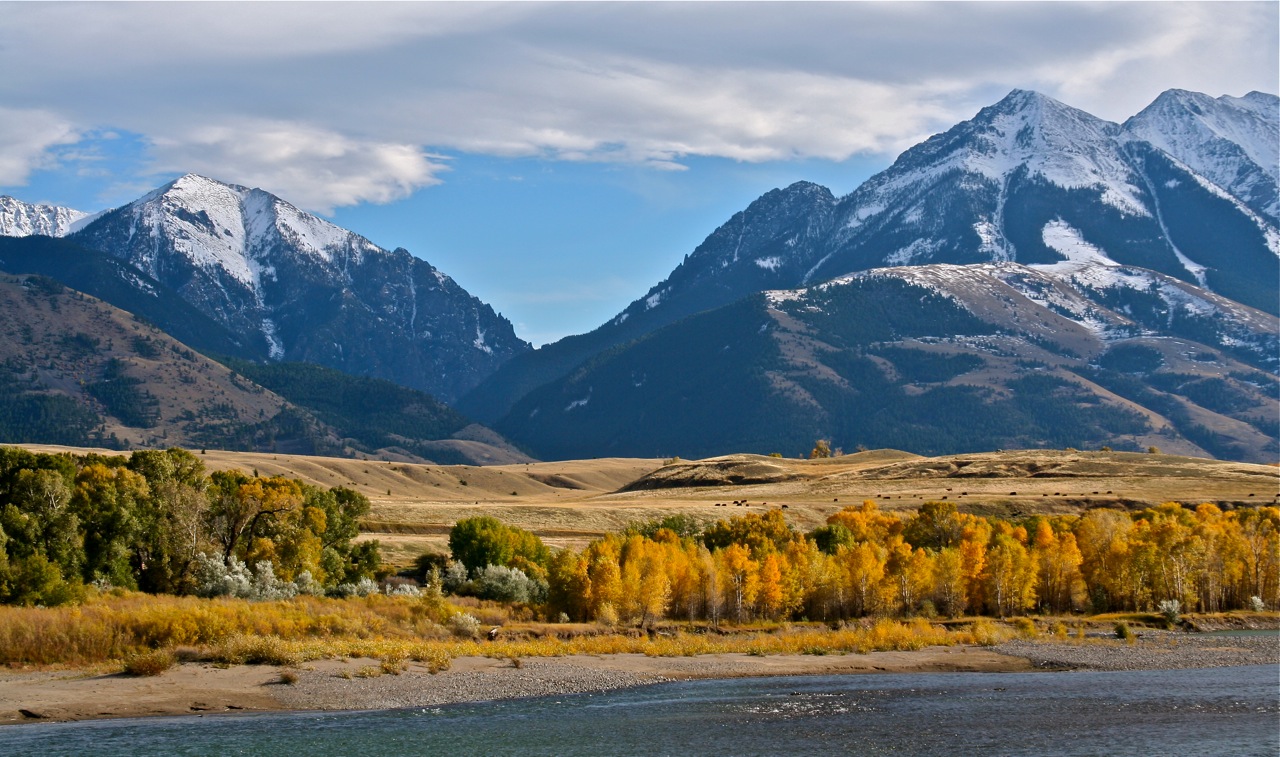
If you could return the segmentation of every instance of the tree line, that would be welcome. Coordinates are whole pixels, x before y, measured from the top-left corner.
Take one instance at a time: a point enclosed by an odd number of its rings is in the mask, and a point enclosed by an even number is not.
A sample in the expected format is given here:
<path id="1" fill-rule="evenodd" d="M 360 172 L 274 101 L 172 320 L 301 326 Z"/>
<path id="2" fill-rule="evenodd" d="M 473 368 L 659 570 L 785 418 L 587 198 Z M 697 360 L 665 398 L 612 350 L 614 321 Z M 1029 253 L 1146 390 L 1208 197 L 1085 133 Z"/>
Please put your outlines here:
<path id="1" fill-rule="evenodd" d="M 0 447 L 0 602 L 49 605 L 79 600 L 89 585 L 174 594 L 218 594 L 218 572 L 247 570 L 278 591 L 281 580 L 294 590 L 324 591 L 372 577 L 380 564 L 376 542 L 354 543 L 360 517 L 369 511 L 369 501 L 358 492 L 341 487 L 324 489 L 283 477 L 250 476 L 236 471 L 206 472 L 202 460 L 184 449 L 136 451 L 128 456 L 41 454 L 14 447 Z"/>
<path id="2" fill-rule="evenodd" d="M 460 521 L 450 536 L 454 560 L 441 579 L 445 589 L 499 598 L 489 584 L 512 583 L 513 572 L 533 586 L 524 596 L 544 604 L 548 616 L 579 621 L 646 623 L 663 618 L 720 621 L 833 620 L 874 615 L 984 614 L 1002 617 L 1027 613 L 1148 611 L 1174 600 L 1187 612 L 1274 608 L 1280 603 L 1280 507 L 1243 508 L 1227 511 L 1206 503 L 1191 510 L 1173 502 L 1135 513 L 1099 508 L 1078 516 L 1034 516 L 1016 521 L 961 513 L 952 502 L 928 502 L 906 519 L 880 510 L 872 501 L 835 512 L 825 525 L 807 534 L 792 529 L 779 510 L 732 517 L 698 530 L 680 515 L 599 539 L 580 551 L 565 549 L 551 554 L 533 535 L 484 517 Z M 495 565 L 507 569 L 500 577 L 487 570 Z"/>

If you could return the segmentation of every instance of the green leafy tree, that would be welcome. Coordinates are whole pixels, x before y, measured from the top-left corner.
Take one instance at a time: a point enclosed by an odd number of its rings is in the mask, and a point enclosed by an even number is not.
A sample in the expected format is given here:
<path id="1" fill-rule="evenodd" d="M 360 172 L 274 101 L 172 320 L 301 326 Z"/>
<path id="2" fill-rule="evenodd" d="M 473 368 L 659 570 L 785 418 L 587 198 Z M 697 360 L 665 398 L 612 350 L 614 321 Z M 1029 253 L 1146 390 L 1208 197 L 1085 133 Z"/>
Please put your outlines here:
<path id="1" fill-rule="evenodd" d="M 551 554 L 537 536 L 525 530 L 507 526 L 496 519 L 488 516 L 478 516 L 458 521 L 450 531 L 449 544 L 453 559 L 460 561 L 471 573 L 487 565 L 525 568 L 532 565 L 545 569 Z"/>

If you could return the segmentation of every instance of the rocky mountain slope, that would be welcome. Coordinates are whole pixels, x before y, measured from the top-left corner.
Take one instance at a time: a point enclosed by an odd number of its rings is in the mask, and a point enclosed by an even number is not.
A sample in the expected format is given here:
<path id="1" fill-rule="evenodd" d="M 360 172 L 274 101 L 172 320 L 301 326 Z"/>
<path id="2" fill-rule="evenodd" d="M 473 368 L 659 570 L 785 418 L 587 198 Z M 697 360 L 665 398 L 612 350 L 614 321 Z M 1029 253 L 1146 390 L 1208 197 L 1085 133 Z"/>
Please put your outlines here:
<path id="1" fill-rule="evenodd" d="M 0 274 L 0 443 L 92 444 L 117 448 L 179 446 L 370 457 L 448 463 L 513 463 L 531 460 L 493 432 L 479 426 L 423 393 L 377 379 L 361 379 L 313 365 L 235 363 L 229 368 L 187 347 L 145 320 L 43 276 Z"/>
<path id="2" fill-rule="evenodd" d="M 878 268 L 805 289 L 765 292 L 679 322 L 623 347 L 601 354 L 564 377 L 528 393 L 495 428 L 547 459 L 615 455 L 703 457 L 727 450 L 805 454 L 820 437 L 834 447 L 892 447 L 922 454 L 945 454 L 993 448 L 1086 448 L 1147 449 L 1261 462 L 1275 459 L 1280 387 L 1273 372 L 1280 343 L 1278 319 L 1168 276 L 1141 269 L 1108 266 L 1109 280 L 1058 264 L 991 263 Z"/>
<path id="3" fill-rule="evenodd" d="M 1255 92 L 1243 98 L 1216 98 L 1171 90 L 1124 125 L 1108 122 L 1034 92 L 1015 91 L 970 119 L 906 151 L 893 165 L 841 199 L 806 181 L 767 193 L 710 235 L 671 275 L 595 331 L 546 346 L 509 362 L 459 402 L 459 407 L 485 421 L 496 420 L 532 389 L 564 376 L 591 357 L 688 316 L 764 290 L 802 287 L 873 268 L 939 264 L 1018 263 L 1099 271 L 1146 269 L 1151 273 L 1120 278 L 1136 288 L 1148 275 L 1170 277 L 1273 314 L 1280 311 L 1280 230 L 1271 211 L 1276 185 L 1274 160 L 1264 169 L 1276 143 L 1277 97 Z"/>
<path id="4" fill-rule="evenodd" d="M 235 336 L 248 354 L 263 359 L 311 362 L 352 373 L 389 379 L 449 399 L 460 395 L 512 356 L 530 348 L 514 334 L 511 324 L 435 268 L 402 249 L 386 251 L 366 239 L 302 211 L 269 193 L 188 174 L 121 208 L 106 213 L 69 237 L 69 241 L 125 262 L 178 294 L 182 299 Z"/>

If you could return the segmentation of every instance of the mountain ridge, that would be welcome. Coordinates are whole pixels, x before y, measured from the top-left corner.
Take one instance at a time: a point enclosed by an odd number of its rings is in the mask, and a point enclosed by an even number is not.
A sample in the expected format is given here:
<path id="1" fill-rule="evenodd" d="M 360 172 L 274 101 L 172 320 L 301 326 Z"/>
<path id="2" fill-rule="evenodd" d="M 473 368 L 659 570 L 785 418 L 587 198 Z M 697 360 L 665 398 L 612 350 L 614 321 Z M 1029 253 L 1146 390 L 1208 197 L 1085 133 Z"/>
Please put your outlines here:
<path id="1" fill-rule="evenodd" d="M 666 278 L 594 331 L 545 346 L 502 367 L 458 402 L 470 414 L 492 423 L 535 386 L 562 377 L 595 354 L 616 347 L 690 315 L 766 289 L 800 287 L 866 270 L 907 265 L 988 263 L 1006 261 L 1048 266 L 1082 266 L 1075 253 L 1088 247 L 1090 263 L 1106 268 L 1141 267 L 1205 288 L 1273 314 L 1280 312 L 1280 229 L 1239 198 L 1194 171 L 1189 164 L 1136 137 L 1123 125 L 1101 119 L 1032 91 L 1016 90 L 971 118 L 905 151 L 892 165 L 843 197 L 833 198 L 827 189 L 803 182 L 768 192 L 716 230 Z M 1150 115 L 1137 121 L 1145 130 L 1164 129 L 1199 116 L 1184 108 L 1158 119 Z M 740 221 L 765 207 L 774 214 L 767 229 L 755 234 L 734 234 L 748 225 Z M 1208 99 L 1227 108 L 1246 99 L 1255 110 L 1278 100 L 1258 92 L 1242 98 Z M 777 202 L 777 197 L 824 196 L 822 203 Z"/>

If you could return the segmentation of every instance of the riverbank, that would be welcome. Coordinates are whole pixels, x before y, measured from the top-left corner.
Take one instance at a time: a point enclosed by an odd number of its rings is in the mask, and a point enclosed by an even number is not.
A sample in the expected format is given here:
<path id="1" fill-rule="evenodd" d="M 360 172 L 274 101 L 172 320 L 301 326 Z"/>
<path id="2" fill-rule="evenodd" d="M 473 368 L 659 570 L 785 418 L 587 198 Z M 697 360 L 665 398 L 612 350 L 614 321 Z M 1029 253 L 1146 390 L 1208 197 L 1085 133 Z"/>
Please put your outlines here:
<path id="1" fill-rule="evenodd" d="M 375 659 L 319 659 L 296 668 L 198 663 L 181 664 L 153 678 L 78 671 L 0 673 L 0 724 L 28 723 L 111 718 L 282 710 L 352 710 L 434 706 L 471 701 L 596 692 L 674 680 L 763 676 L 963 672 L 1015 672 L 1074 669 L 1121 670 L 1192 668 L 1263 664 L 1280 665 L 1280 635 L 1222 636 L 1144 630 L 1133 643 L 1104 638 L 1015 640 L 990 647 L 960 646 L 838 655 L 773 655 L 721 654 L 686 657 L 652 657 L 636 654 L 586 655 L 508 660 L 479 657 L 457 657 L 448 670 L 432 674 L 425 665 L 411 663 L 390 667 Z"/>

